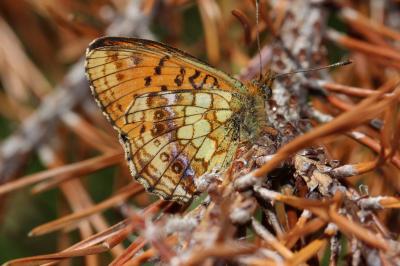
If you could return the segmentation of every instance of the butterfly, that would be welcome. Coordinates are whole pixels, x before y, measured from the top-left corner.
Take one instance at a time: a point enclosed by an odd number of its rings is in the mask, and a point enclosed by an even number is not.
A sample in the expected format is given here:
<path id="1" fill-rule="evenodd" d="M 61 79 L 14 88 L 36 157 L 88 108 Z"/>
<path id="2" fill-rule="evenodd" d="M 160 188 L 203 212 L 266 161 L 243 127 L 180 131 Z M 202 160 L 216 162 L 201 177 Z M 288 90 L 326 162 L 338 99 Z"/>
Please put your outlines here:
<path id="1" fill-rule="evenodd" d="M 164 44 L 149 40 L 117 37 L 105 37 L 94 40 L 89 46 L 86 55 L 86 73 L 94 97 L 106 117 L 118 133 L 132 176 L 145 187 L 147 191 L 155 193 L 165 199 L 187 204 L 198 192 L 195 183 L 196 178 L 216 168 L 227 168 L 233 160 L 236 150 L 241 143 L 250 141 L 258 137 L 265 120 L 265 88 L 257 83 L 245 84 L 223 72 L 182 51 Z"/>

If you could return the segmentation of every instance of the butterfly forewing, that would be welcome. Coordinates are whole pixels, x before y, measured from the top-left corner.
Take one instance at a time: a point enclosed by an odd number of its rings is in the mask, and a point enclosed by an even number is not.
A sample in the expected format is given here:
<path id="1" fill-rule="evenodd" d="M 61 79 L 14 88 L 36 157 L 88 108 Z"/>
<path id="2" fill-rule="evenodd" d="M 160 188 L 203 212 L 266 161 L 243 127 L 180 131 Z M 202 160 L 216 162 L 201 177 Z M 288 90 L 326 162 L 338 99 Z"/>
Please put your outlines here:
<path id="1" fill-rule="evenodd" d="M 107 118 L 118 132 L 133 176 L 149 190 L 164 198 L 184 202 L 189 201 L 196 191 L 193 179 L 216 167 L 226 167 L 230 162 L 239 142 L 238 135 L 239 130 L 235 116 L 242 109 L 245 90 L 240 82 L 185 53 L 173 48 L 151 41 L 135 39 L 107 37 L 96 40 L 88 48 L 86 62 L 86 73 L 91 84 L 92 92 Z"/>

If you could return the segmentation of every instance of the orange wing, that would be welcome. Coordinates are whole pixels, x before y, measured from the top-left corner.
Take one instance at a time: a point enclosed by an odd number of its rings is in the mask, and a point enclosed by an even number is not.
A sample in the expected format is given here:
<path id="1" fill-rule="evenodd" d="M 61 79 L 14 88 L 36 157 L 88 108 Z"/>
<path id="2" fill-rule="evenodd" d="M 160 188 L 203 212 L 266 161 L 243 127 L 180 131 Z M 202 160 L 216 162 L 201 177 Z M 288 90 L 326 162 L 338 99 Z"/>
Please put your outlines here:
<path id="1" fill-rule="evenodd" d="M 240 82 L 181 51 L 152 41 L 112 37 L 95 40 L 87 50 L 86 71 L 94 96 L 106 116 L 120 134 L 120 141 L 125 150 L 127 159 L 133 176 L 149 190 L 167 199 L 187 202 L 196 192 L 193 179 L 217 166 L 224 167 L 229 164 L 237 147 L 239 138 L 238 116 L 246 99 L 246 89 Z"/>

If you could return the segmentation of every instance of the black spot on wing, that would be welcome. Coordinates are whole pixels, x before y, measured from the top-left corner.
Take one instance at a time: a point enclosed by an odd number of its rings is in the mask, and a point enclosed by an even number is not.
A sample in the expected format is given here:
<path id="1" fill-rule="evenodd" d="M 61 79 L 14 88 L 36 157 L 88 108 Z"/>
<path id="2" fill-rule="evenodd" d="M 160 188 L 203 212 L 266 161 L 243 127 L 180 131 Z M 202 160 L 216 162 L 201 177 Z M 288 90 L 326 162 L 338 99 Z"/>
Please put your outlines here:
<path id="1" fill-rule="evenodd" d="M 200 86 L 196 84 L 195 79 L 199 77 L 201 73 L 199 72 L 201 71 L 195 70 L 195 73 L 191 76 L 189 77 L 189 81 L 193 88 L 195 89 L 199 89 L 200 87 Z"/>
<path id="2" fill-rule="evenodd" d="M 186 72 L 184 68 L 180 68 L 180 74 L 178 74 L 174 80 L 174 81 L 177 86 L 181 86 L 183 82 L 185 76 L 185 72 Z"/>
<path id="3" fill-rule="evenodd" d="M 207 74 L 204 78 L 202 82 L 201 87 L 202 88 L 204 84 L 207 84 L 208 79 L 212 79 L 213 80 L 212 83 L 212 87 L 218 87 L 218 82 L 217 78 L 211 75 Z"/>
<path id="4" fill-rule="evenodd" d="M 137 56 L 133 56 L 132 55 L 131 60 L 133 64 L 134 65 L 136 66 L 140 64 L 140 63 L 143 59 Z"/>
<path id="5" fill-rule="evenodd" d="M 123 142 L 125 143 L 129 141 L 128 137 L 125 133 L 121 133 L 120 135 Z"/>
<path id="6" fill-rule="evenodd" d="M 166 55 L 162 57 L 159 61 L 158 66 L 157 65 L 154 69 L 156 75 L 160 75 L 165 62 L 166 61 L 170 59 L 170 56 Z"/>
<path id="7" fill-rule="evenodd" d="M 144 79 L 145 81 L 145 86 L 147 87 L 151 85 L 151 76 L 149 76 Z"/>
<path id="8" fill-rule="evenodd" d="M 161 73 L 161 67 L 160 66 L 156 66 L 154 69 L 154 71 L 156 75 L 160 75 Z"/>

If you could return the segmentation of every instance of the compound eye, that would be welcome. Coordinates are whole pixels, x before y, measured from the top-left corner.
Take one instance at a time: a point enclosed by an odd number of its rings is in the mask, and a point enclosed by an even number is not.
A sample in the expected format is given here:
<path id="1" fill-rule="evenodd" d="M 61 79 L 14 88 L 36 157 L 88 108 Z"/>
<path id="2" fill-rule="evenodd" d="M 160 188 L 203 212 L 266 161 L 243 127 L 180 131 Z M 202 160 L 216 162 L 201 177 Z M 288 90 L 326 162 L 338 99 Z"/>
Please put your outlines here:
<path id="1" fill-rule="evenodd" d="M 272 91 L 271 87 L 266 84 L 262 84 L 261 87 L 261 89 L 266 98 L 267 99 L 271 98 L 272 95 Z"/>

